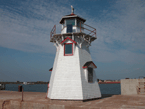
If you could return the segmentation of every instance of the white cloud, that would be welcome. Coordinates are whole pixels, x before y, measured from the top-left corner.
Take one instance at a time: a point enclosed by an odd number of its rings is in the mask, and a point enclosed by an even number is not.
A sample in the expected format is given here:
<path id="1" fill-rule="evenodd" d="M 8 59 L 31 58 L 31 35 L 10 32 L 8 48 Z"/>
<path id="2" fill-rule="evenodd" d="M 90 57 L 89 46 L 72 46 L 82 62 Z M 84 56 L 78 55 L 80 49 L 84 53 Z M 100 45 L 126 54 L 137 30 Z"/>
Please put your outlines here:
<path id="1" fill-rule="evenodd" d="M 128 62 L 134 62 L 144 60 L 145 58 L 144 54 L 145 50 L 145 30 L 145 2 L 140 0 L 136 1 L 137 0 L 118 0 L 108 8 L 111 10 L 100 10 L 100 16 L 92 17 L 85 13 L 85 9 L 75 14 L 77 14 L 87 19 L 87 23 L 97 29 L 97 33 L 98 39 L 92 43 L 91 52 L 94 58 L 96 55 L 96 61 L 105 62 L 115 61 L 116 60 Z M 62 16 L 70 13 L 70 5 L 65 5 L 71 3 L 67 1 L 63 2 L 54 2 L 50 1 L 46 2 L 42 1 L 41 2 L 37 1 L 27 1 L 25 2 L 21 2 L 18 7 L 8 6 L 0 6 L 0 12 L 1 16 L 0 21 L 0 46 L 19 50 L 29 52 L 40 52 L 55 53 L 55 49 L 52 43 L 49 42 L 49 34 L 53 26 L 53 25 L 57 23 L 57 33 L 60 33 L 60 27 L 59 22 Z M 134 57 L 140 57 L 137 59 Z M 99 10 L 96 10 L 96 14 L 97 12 Z"/>
<path id="2" fill-rule="evenodd" d="M 32 1 L 29 1 L 25 2 L 21 2 L 19 6 L 18 7 L 10 6 L 1 6 L 0 9 L 1 18 L 0 21 L 0 46 L 19 50 L 29 52 L 43 52 L 54 53 L 55 49 L 53 46 L 53 44 L 49 42 L 50 36 L 50 32 L 54 25 L 55 24 L 57 24 L 60 28 L 59 21 L 64 13 L 67 13 L 68 9 L 65 7 L 60 3 L 51 2 L 47 3 L 47 2 Z M 61 29 L 57 28 L 57 32 L 58 31 Z M 59 6 L 59 7 L 57 6 L 58 4 Z"/>
<path id="3" fill-rule="evenodd" d="M 97 28 L 97 33 L 98 39 L 91 45 L 93 45 L 91 49 L 94 56 L 96 56 L 96 61 L 104 62 L 108 62 L 117 60 L 127 62 L 133 62 L 135 63 L 140 62 L 145 60 L 145 34 L 145 8 L 145 3 L 144 1 L 128 0 L 123 0 L 119 1 L 116 1 L 116 3 L 110 7 L 111 11 L 106 10 L 102 10 L 102 14 L 100 15 L 102 19 L 97 19 L 96 17 L 96 24 L 95 21 L 91 22 L 91 19 L 89 19 L 89 22 Z M 96 53 L 94 52 L 97 51 Z"/>

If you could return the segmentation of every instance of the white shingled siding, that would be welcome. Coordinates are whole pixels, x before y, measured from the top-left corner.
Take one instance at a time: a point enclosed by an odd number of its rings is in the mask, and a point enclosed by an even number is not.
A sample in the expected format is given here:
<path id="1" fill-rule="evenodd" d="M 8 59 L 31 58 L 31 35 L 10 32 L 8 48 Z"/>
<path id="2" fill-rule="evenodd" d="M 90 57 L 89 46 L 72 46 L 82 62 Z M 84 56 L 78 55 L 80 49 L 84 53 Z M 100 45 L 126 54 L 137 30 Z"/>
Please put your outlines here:
<path id="1" fill-rule="evenodd" d="M 77 44 L 73 44 L 75 49 L 74 48 L 73 56 L 64 56 L 64 45 L 59 45 L 59 49 L 57 53 L 56 54 L 55 61 L 54 63 L 50 81 L 50 87 L 48 93 L 48 97 L 51 99 L 60 99 L 77 100 L 81 100 L 85 99 L 96 98 L 101 97 L 100 90 L 98 84 L 96 80 L 96 77 L 94 77 L 94 83 L 88 83 L 87 77 L 88 71 L 87 73 L 87 69 L 83 69 L 82 66 L 88 61 L 92 61 L 90 53 L 89 48 L 86 47 L 86 43 L 84 43 L 83 45 L 82 43 L 82 48 Z M 69 43 L 72 41 L 68 41 L 64 43 Z M 76 40 L 78 39 L 76 37 L 75 40 L 77 42 L 80 42 Z M 94 74 L 92 75 L 95 75 L 95 71 Z"/>
<path id="2" fill-rule="evenodd" d="M 87 68 L 84 68 L 84 73 L 86 81 L 88 81 L 88 73 Z"/>
<path id="3" fill-rule="evenodd" d="M 74 55 L 72 56 L 64 56 L 64 46 L 61 46 L 60 49 L 58 57 L 58 61 L 54 64 L 57 64 L 56 69 L 51 73 L 55 73 L 53 77 L 52 75 L 53 81 L 53 86 L 49 88 L 50 93 L 48 97 L 52 99 L 81 99 L 82 101 L 82 90 L 81 77 L 80 72 L 79 59 L 78 48 L 74 45 L 77 48 L 74 51 Z M 70 43 L 69 41 L 66 43 Z"/>
<path id="4" fill-rule="evenodd" d="M 49 98 L 51 95 L 53 85 L 54 77 L 56 70 L 58 59 L 59 51 L 59 49 L 60 51 L 59 46 L 55 49 L 57 49 L 55 58 L 52 71 L 50 80 L 49 85 L 49 86 L 48 90 L 49 88 L 48 92 L 49 92 L 47 95 Z"/>
<path id="5" fill-rule="evenodd" d="M 86 43 L 83 43 L 82 45 L 82 49 L 80 49 L 79 54 L 80 58 L 80 62 L 81 76 L 82 85 L 83 93 L 83 99 L 88 99 L 101 97 L 100 89 L 98 83 L 96 79 L 97 79 L 96 76 L 95 71 L 93 72 L 94 78 L 93 77 L 94 82 L 92 83 L 88 83 L 88 80 L 84 79 L 86 78 L 85 75 L 86 75 L 83 68 L 81 67 L 88 61 L 92 61 L 89 49 L 86 47 Z"/>

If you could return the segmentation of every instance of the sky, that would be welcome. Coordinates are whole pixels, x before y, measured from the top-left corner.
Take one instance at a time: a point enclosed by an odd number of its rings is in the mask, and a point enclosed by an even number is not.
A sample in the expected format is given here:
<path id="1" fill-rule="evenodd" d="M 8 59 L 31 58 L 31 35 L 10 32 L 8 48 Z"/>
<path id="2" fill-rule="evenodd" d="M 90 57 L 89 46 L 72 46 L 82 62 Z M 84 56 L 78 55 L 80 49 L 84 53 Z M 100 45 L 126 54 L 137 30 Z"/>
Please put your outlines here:
<path id="1" fill-rule="evenodd" d="M 141 76 L 145 76 L 145 0 L 65 0 L 61 1 L 53 0 L 0 0 L 0 81 L 50 81 L 51 72 L 49 72 L 49 69 L 52 68 L 55 56 L 56 50 L 55 46 L 50 41 L 50 31 L 56 23 L 56 32 L 59 34 L 61 30 L 61 26 L 59 22 L 63 16 L 71 14 L 71 4 L 74 8 L 74 13 L 86 19 L 86 24 L 90 25 L 97 29 L 97 40 L 94 41 L 90 47 L 91 54 L 93 62 L 97 65 L 96 74 L 98 79 L 108 79 L 114 80 L 128 78 L 138 78 Z"/>

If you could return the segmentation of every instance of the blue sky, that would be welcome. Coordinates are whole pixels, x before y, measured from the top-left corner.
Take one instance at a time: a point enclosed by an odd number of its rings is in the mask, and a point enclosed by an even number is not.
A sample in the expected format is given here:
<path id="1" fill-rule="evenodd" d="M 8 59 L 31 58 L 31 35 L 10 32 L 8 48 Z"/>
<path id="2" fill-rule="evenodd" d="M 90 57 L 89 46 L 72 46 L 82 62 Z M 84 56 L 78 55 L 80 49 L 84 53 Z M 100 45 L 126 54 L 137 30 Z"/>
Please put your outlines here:
<path id="1" fill-rule="evenodd" d="M 97 40 L 95 40 L 90 48 L 93 61 L 97 65 L 96 74 L 99 79 L 123 79 L 127 77 L 132 78 L 137 78 L 140 76 L 145 76 L 145 0 L 75 0 L 65 0 L 61 1 L 53 0 L 1 0 L 0 3 L 0 81 L 49 81 L 51 73 L 49 70 L 53 65 L 56 50 L 52 43 L 49 42 L 50 36 L 50 32 L 52 28 L 56 23 L 57 27 L 57 33 L 60 33 L 61 27 L 62 26 L 58 23 L 63 16 L 71 13 L 71 9 L 70 6 L 73 5 L 74 9 L 74 13 L 86 19 L 86 23 L 96 28 L 97 30 Z"/>

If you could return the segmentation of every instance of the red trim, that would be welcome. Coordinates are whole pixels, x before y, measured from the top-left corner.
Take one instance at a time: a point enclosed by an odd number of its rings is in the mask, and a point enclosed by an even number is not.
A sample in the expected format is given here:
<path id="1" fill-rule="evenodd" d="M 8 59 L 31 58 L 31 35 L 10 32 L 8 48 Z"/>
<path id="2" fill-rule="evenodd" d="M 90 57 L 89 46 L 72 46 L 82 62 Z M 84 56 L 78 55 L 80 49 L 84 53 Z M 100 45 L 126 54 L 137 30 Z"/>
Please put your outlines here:
<path id="1" fill-rule="evenodd" d="M 93 64 L 96 69 L 97 67 L 93 62 L 91 63 L 87 66 L 87 67 L 91 64 Z"/>
<path id="2" fill-rule="evenodd" d="M 71 15 L 76 15 L 73 13 L 71 13 Z"/>
<path id="3" fill-rule="evenodd" d="M 89 68 L 87 67 L 91 64 L 93 64 L 96 69 L 97 67 L 92 61 L 88 66 L 84 66 L 81 68 Z"/>
<path id="4" fill-rule="evenodd" d="M 63 40 L 60 44 L 64 43 L 65 41 L 69 40 L 76 44 L 76 42 L 70 38 L 68 36 L 67 38 Z"/>
<path id="5" fill-rule="evenodd" d="M 87 68 L 87 66 L 83 66 L 82 68 Z"/>
<path id="6" fill-rule="evenodd" d="M 48 70 L 51 71 L 53 70 Z"/>
<path id="7" fill-rule="evenodd" d="M 48 70 L 51 71 L 54 69 L 52 68 L 50 69 Z"/>
<path id="8" fill-rule="evenodd" d="M 64 56 L 72 56 L 73 54 L 73 43 L 64 43 Z M 65 54 L 65 45 L 67 45 L 68 44 L 72 44 L 72 54 Z"/>

